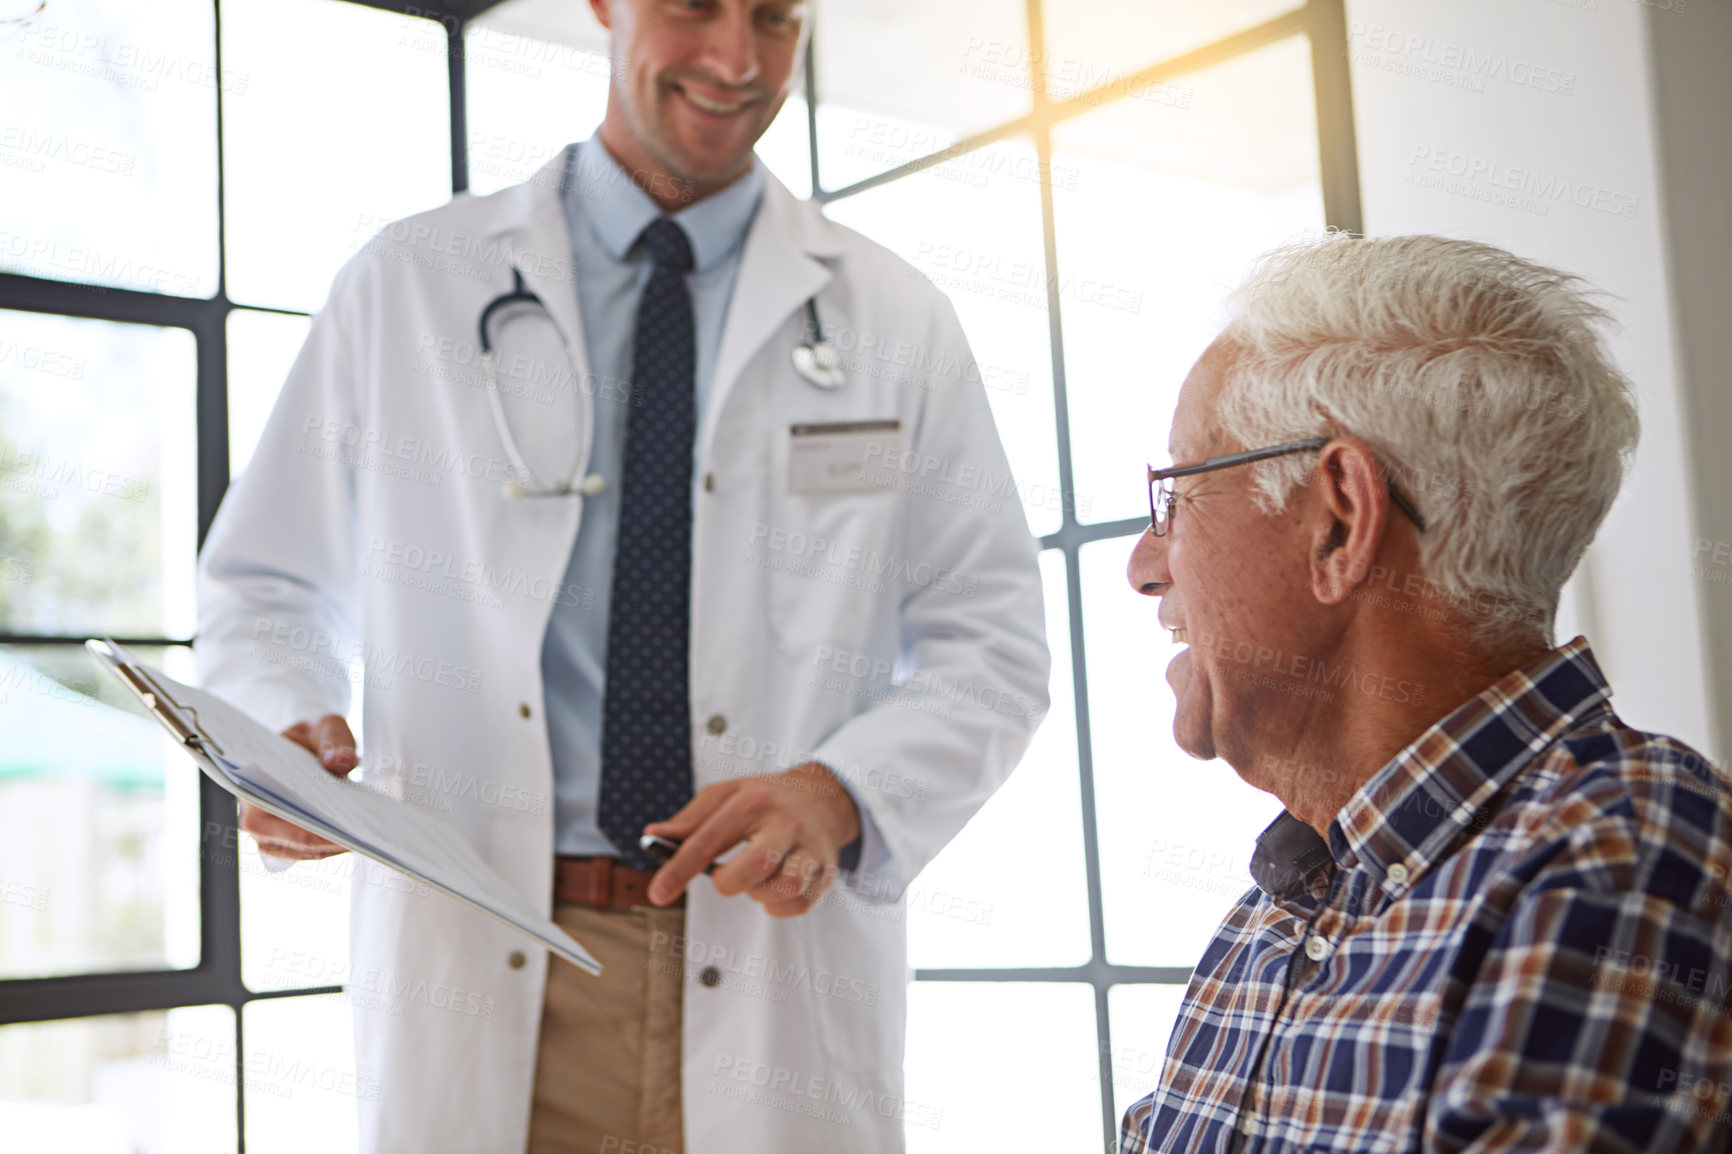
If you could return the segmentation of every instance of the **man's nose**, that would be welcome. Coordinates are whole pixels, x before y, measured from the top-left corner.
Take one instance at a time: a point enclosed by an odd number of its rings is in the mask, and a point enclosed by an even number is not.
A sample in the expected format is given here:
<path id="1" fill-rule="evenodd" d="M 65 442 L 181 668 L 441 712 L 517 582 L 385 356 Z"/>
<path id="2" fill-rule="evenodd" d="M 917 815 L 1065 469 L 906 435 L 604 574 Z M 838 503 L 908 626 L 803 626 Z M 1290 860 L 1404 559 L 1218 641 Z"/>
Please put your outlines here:
<path id="1" fill-rule="evenodd" d="M 708 25 L 699 62 L 717 81 L 730 86 L 746 85 L 756 79 L 759 71 L 755 26 L 750 5 L 725 5 L 725 12 Z"/>
<path id="2" fill-rule="evenodd" d="M 1156 535 L 1148 528 L 1136 543 L 1127 566 L 1127 579 L 1135 591 L 1146 596 L 1160 596 L 1169 588 L 1172 578 L 1167 566 L 1168 554 L 1168 537 Z"/>

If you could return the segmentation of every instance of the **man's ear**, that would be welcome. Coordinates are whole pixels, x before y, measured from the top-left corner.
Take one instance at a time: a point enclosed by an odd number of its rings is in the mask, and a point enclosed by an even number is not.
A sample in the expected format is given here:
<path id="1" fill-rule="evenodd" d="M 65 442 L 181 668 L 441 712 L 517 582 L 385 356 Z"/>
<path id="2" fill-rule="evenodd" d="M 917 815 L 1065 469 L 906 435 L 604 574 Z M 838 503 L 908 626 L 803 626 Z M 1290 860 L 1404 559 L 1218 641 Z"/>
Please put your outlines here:
<path id="1" fill-rule="evenodd" d="M 1367 445 L 1356 437 L 1339 437 L 1323 448 L 1312 482 L 1317 494 L 1312 504 L 1316 519 L 1310 563 L 1313 594 L 1322 604 L 1339 604 L 1369 578 L 1382 544 L 1390 503 L 1381 465 Z"/>
<path id="2" fill-rule="evenodd" d="M 612 24 L 611 14 L 612 0 L 589 0 L 589 5 L 598 22 L 605 28 L 611 30 Z"/>

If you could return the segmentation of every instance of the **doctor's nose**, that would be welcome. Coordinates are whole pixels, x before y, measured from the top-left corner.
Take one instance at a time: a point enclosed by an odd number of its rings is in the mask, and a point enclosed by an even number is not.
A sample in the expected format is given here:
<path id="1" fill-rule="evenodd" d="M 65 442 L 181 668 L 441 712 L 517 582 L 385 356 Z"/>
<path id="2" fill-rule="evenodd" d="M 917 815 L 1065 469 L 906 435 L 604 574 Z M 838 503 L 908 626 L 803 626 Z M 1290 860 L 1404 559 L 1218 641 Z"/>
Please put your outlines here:
<path id="1" fill-rule="evenodd" d="M 756 31 L 749 5 L 728 6 L 728 10 L 707 26 L 702 47 L 695 63 L 720 84 L 727 86 L 744 86 L 757 79 L 760 69 L 757 53 Z"/>

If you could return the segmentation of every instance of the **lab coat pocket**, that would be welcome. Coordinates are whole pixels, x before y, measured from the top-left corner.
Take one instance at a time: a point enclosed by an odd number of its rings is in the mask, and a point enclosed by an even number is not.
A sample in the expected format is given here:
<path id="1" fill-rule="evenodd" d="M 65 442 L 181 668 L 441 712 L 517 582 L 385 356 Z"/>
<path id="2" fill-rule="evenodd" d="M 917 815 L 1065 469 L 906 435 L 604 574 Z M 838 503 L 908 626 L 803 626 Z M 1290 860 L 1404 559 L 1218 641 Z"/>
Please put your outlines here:
<path id="1" fill-rule="evenodd" d="M 896 565 L 891 553 L 894 498 L 886 492 L 809 496 L 785 495 L 775 505 L 773 524 L 761 527 L 757 560 L 769 569 L 771 628 L 782 648 L 806 654 L 820 644 L 853 651 L 864 646 L 875 613 L 891 610 L 892 573 Z"/>
<path id="2" fill-rule="evenodd" d="M 899 420 L 857 420 L 826 424 L 796 424 L 778 432 L 771 449 L 770 521 L 754 528 L 753 559 L 768 570 L 770 626 L 782 650 L 808 658 L 819 647 L 851 651 L 863 649 L 875 613 L 891 609 L 893 523 L 898 505 L 893 488 L 883 483 L 880 474 L 895 479 L 880 463 L 900 442 Z"/>

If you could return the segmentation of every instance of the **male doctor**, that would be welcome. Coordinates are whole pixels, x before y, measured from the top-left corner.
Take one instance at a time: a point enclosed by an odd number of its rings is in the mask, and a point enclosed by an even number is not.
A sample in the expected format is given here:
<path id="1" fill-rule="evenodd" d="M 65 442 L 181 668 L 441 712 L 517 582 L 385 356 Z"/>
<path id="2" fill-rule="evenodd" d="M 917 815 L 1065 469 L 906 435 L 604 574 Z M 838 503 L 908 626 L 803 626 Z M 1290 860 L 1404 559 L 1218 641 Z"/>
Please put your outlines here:
<path id="1" fill-rule="evenodd" d="M 905 887 L 1005 780 L 1046 708 L 1047 661 L 1035 554 L 970 352 L 949 301 L 900 260 L 795 199 L 751 151 L 790 91 L 807 34 L 807 5 L 786 0 L 590 0 L 613 39 L 613 79 L 604 123 L 524 185 L 450 204 L 386 229 L 338 274 L 247 470 L 227 495 L 202 556 L 198 654 L 204 683 L 319 753 L 323 764 L 440 815 L 606 965 L 592 978 L 459 903 L 357 863 L 349 984 L 360 1073 L 378 1090 L 358 1102 L 366 1151 L 898 1151 L 905 1123 L 935 1125 L 941 1105 L 904 1100 Z M 827 336 L 907 351 L 896 374 L 814 372 L 810 300 Z M 276 859 L 320 858 L 338 847 L 250 809 L 242 823 Z M 355 664 L 364 676 L 364 758 L 343 721 Z M 661 870 L 636 844 L 646 830 L 684 843 Z M 481 323 L 494 353 L 491 373 L 476 371 Z"/>

